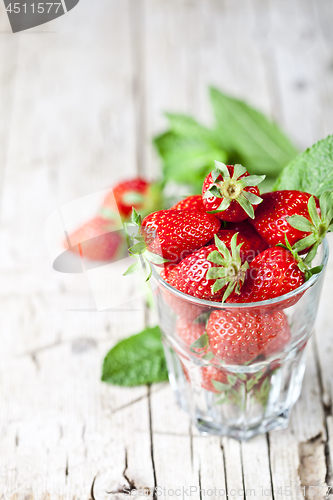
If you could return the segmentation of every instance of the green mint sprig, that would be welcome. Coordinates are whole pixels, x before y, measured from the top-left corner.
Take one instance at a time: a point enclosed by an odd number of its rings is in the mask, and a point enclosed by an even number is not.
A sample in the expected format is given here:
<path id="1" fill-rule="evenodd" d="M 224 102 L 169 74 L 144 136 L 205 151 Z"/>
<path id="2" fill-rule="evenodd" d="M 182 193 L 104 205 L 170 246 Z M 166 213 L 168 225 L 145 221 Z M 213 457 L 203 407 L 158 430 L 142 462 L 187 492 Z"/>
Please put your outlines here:
<path id="1" fill-rule="evenodd" d="M 234 151 L 241 161 L 251 173 L 265 174 L 272 178 L 277 175 L 285 165 L 287 165 L 297 154 L 297 149 L 292 145 L 290 141 L 276 125 L 270 121 L 261 113 L 241 100 L 232 97 L 225 94 L 212 86 L 210 89 L 210 96 L 216 119 L 216 125 L 214 131 L 219 138 L 222 146 L 226 151 Z"/>
<path id="2" fill-rule="evenodd" d="M 326 191 L 333 191 L 333 135 L 329 135 L 324 139 L 318 142 L 299 155 L 284 168 L 274 186 L 274 190 L 297 190 L 310 193 L 318 197 Z"/>
<path id="3" fill-rule="evenodd" d="M 121 341 L 112 348 L 106 356 L 103 363 L 102 374 L 101 381 L 116 385 L 131 387 L 139 385 L 150 384 L 169 380 L 161 338 L 160 330 L 158 326 L 152 328 L 146 328 L 141 332 L 126 339 Z"/>
<path id="4" fill-rule="evenodd" d="M 229 164 L 242 163 L 249 172 L 256 174 L 267 174 L 265 190 L 270 187 L 273 179 L 297 154 L 297 150 L 275 124 L 271 122 L 261 113 L 242 101 L 229 96 L 214 88 L 210 88 L 210 97 L 216 121 L 212 128 L 208 128 L 188 115 L 167 113 L 169 128 L 166 132 L 154 138 L 154 144 L 163 162 L 163 175 L 166 182 L 170 181 L 182 184 L 191 185 L 195 192 L 201 192 L 202 181 L 214 168 L 214 160 Z"/>

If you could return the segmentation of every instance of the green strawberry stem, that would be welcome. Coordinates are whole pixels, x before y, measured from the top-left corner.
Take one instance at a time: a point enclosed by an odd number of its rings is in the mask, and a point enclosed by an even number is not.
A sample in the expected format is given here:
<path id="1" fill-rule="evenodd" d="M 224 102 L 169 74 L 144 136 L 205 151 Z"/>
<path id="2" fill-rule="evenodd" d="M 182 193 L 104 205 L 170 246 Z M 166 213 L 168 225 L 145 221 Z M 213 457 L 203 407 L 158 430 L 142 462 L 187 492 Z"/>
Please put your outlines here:
<path id="1" fill-rule="evenodd" d="M 261 370 L 255 374 L 248 380 L 244 379 L 243 374 L 238 373 L 237 375 L 227 377 L 230 385 L 224 384 L 216 380 L 211 380 L 214 389 L 219 393 L 214 404 L 215 405 L 232 403 L 237 405 L 242 409 L 244 409 L 246 405 L 246 400 L 251 394 L 255 399 L 265 409 L 267 404 L 271 387 L 271 382 L 270 378 L 276 370 L 271 371 L 268 376 L 266 370 Z M 261 384 L 262 379 L 266 374 L 266 377 Z"/>
<path id="2" fill-rule="evenodd" d="M 149 270 L 145 281 L 147 281 L 151 278 L 152 272 L 152 267 L 151 263 L 156 264 L 161 264 L 169 261 L 168 260 L 147 250 L 147 245 L 141 233 L 142 218 L 133 207 L 132 210 L 131 222 L 124 224 L 129 244 L 134 243 L 129 249 L 130 257 L 137 259 L 139 259 L 127 269 L 123 275 L 125 276 L 139 271 L 146 268 Z"/>
<path id="3" fill-rule="evenodd" d="M 217 213 L 225 211 L 233 201 L 237 201 L 250 218 L 254 219 L 254 212 L 253 205 L 257 205 L 262 202 L 262 198 L 250 192 L 244 190 L 244 188 L 251 186 L 256 186 L 264 180 L 266 176 L 251 175 L 240 179 L 240 177 L 248 171 L 240 164 L 234 164 L 234 171 L 231 178 L 228 168 L 225 164 L 215 160 L 215 169 L 211 173 L 213 183 L 204 195 L 204 198 L 209 198 L 213 196 L 223 199 L 220 205 L 216 210 L 208 212 L 211 213 Z M 222 175 L 222 181 L 217 179 Z"/>
<path id="4" fill-rule="evenodd" d="M 201 352 L 203 349 L 206 354 L 209 345 L 209 341 L 207 333 L 206 332 L 202 335 L 195 341 L 190 345 L 190 351 L 194 353 L 198 353 L 196 349 L 199 349 Z"/>
<path id="5" fill-rule="evenodd" d="M 285 233 L 285 245 L 281 244 L 276 245 L 289 250 L 297 262 L 299 268 L 304 274 L 306 281 L 310 279 L 314 274 L 318 274 L 323 270 L 323 265 L 317 266 L 312 268 L 308 267 L 313 259 L 309 262 L 307 260 L 308 255 L 305 259 L 301 258 L 295 248 L 291 246 Z M 316 252 L 319 245 L 317 242 L 314 246 Z"/>
<path id="6" fill-rule="evenodd" d="M 293 249 L 297 252 L 310 248 L 309 252 L 304 260 L 305 265 L 310 265 L 316 255 L 319 245 L 321 244 L 327 233 L 333 231 L 333 191 L 326 191 L 319 197 L 319 203 L 321 215 L 318 214 L 315 199 L 312 195 L 308 202 L 308 210 L 311 221 L 304 217 L 299 215 L 295 215 L 291 216 L 286 219 L 291 226 L 297 230 L 310 233 L 309 235 L 295 243 Z"/>
<path id="7" fill-rule="evenodd" d="M 231 249 L 231 253 L 224 243 L 215 234 L 215 244 L 218 249 L 213 251 L 208 255 L 207 260 L 218 265 L 218 267 L 212 267 L 207 271 L 206 278 L 208 279 L 214 279 L 215 281 L 211 288 L 212 293 L 216 293 L 224 287 L 227 286 L 222 299 L 223 304 L 233 291 L 240 295 L 240 290 L 245 280 L 247 270 L 249 267 L 248 261 L 242 264 L 240 254 L 241 244 L 237 246 L 237 240 L 238 232 L 232 238 L 230 243 Z"/>

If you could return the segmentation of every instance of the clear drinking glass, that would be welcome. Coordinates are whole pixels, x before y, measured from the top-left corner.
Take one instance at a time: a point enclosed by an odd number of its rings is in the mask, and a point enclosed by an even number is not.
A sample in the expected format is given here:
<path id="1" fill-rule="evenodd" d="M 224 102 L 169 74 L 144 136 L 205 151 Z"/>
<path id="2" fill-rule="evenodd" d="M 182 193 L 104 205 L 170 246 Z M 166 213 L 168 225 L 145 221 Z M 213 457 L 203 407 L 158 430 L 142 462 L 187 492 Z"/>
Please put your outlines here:
<path id="1" fill-rule="evenodd" d="M 271 300 L 245 304 L 223 304 L 199 299 L 185 294 L 172 287 L 161 278 L 157 267 L 153 268 L 154 293 L 167 363 L 170 383 L 182 408 L 189 413 L 200 433 L 224 435 L 241 440 L 246 440 L 258 434 L 287 427 L 291 409 L 299 397 L 305 368 L 305 347 L 313 331 L 328 257 L 328 245 L 325 239 L 319 250 L 313 266 L 322 264 L 324 267 L 320 274 L 314 275 L 303 285 L 293 292 Z M 206 321 L 214 311 L 230 312 L 242 320 L 247 318 L 258 326 L 274 315 L 274 321 L 278 325 L 276 338 L 269 348 L 254 359 L 242 364 L 227 360 L 213 354 L 210 343 L 204 347 Z M 193 340 L 201 338 L 197 343 L 193 347 Z"/>

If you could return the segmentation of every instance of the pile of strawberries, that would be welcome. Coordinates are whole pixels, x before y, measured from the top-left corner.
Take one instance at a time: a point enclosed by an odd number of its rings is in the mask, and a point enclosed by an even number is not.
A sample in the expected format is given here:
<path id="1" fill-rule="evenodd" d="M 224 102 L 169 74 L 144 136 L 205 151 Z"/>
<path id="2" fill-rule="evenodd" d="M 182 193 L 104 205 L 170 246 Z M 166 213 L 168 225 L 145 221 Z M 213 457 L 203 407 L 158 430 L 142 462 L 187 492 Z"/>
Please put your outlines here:
<path id="1" fill-rule="evenodd" d="M 216 168 L 203 181 L 202 195 L 190 196 L 167 210 L 158 211 L 146 216 L 142 222 L 134 210 L 133 221 L 140 229 L 131 253 L 163 267 L 161 276 L 170 285 L 185 294 L 211 302 L 211 313 L 207 315 L 208 303 L 200 305 L 191 303 L 164 289 L 164 299 L 177 315 L 177 336 L 194 352 L 201 356 L 210 356 L 227 364 L 245 364 L 266 358 L 283 349 L 290 339 L 289 325 L 283 310 L 297 302 L 301 298 L 302 292 L 277 302 L 260 306 L 260 302 L 279 297 L 295 290 L 314 274 L 322 271 L 320 266 L 311 269 L 311 263 L 327 231 L 332 230 L 333 210 L 333 194 L 327 191 L 318 199 L 308 193 L 297 191 L 279 191 L 266 193 L 260 196 L 258 186 L 265 176 L 250 175 L 242 165 L 229 166 L 215 161 Z M 203 373 L 203 387 L 213 391 L 212 380 L 225 382 L 225 372 L 211 364 L 209 373 Z M 214 308 L 215 303 L 250 303 L 248 308 Z M 205 320 L 199 319 L 205 311 Z M 251 303 L 256 303 L 257 307 L 251 307 Z"/>

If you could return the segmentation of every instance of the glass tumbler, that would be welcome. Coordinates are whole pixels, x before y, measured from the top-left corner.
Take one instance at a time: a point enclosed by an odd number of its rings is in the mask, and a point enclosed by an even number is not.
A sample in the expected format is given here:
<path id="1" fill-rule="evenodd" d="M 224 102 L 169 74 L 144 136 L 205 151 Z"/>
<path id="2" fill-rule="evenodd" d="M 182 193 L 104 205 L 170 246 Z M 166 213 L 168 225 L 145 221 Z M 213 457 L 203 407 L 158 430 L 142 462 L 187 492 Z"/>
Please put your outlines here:
<path id="1" fill-rule="evenodd" d="M 203 300 L 184 294 L 171 286 L 161 278 L 157 267 L 153 268 L 154 295 L 168 368 L 170 382 L 180 406 L 190 414 L 192 420 L 201 433 L 230 436 L 239 440 L 246 440 L 258 434 L 287 427 L 291 409 L 299 397 L 305 368 L 305 348 L 313 331 L 328 257 L 328 246 L 326 239 L 320 247 L 313 265 L 323 265 L 323 270 L 312 277 L 297 290 L 271 300 L 245 304 L 233 303 L 224 304 Z M 219 337 L 214 336 L 214 328 L 228 330 L 229 337 L 249 334 L 257 343 L 254 349 L 236 339 L 231 355 L 229 348 L 219 343 Z M 261 343 L 261 330 L 271 331 L 269 345 Z"/>

